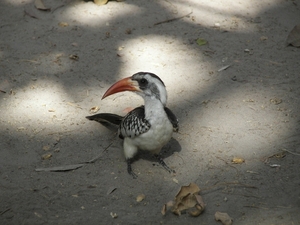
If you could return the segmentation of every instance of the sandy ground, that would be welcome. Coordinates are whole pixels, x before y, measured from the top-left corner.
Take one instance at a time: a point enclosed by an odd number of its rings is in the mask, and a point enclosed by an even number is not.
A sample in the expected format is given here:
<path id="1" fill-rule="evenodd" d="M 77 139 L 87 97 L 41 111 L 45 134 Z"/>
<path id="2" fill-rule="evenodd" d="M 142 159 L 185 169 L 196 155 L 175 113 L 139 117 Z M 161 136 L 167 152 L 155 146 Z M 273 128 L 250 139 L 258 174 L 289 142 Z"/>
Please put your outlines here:
<path id="1" fill-rule="evenodd" d="M 113 1 L 103 6 L 97 6 L 93 2 L 44 0 L 44 4 L 52 11 L 42 11 L 35 8 L 33 0 L 2 0 L 0 4 L 0 148 L 0 224 L 222 224 L 214 219 L 215 211 L 226 212 L 233 218 L 234 224 L 300 224 L 300 131 L 299 99 L 300 93 L 300 49 L 285 45 L 285 41 L 290 31 L 300 20 L 300 2 L 295 0 L 245 0 L 241 1 L 217 0 L 211 1 L 197 0 L 153 1 L 139 0 Z M 123 115 L 125 107 L 135 107 L 143 102 L 133 93 L 118 94 L 101 101 L 101 97 L 108 87 L 116 81 L 139 71 L 154 72 L 164 80 L 169 94 L 168 105 L 180 119 L 180 130 L 163 150 L 166 163 L 176 171 L 176 175 L 171 175 L 149 156 L 142 152 L 132 166 L 139 177 L 134 181 L 127 173 L 121 142 L 113 131 L 109 130 L 97 123 L 86 120 L 90 108 L 98 106 L 100 112 L 111 112 Z M 163 204 L 173 199 L 180 187 L 195 182 L 201 189 L 200 194 L 206 204 L 206 210 L 198 217 L 191 217 L 187 212 L 178 217 L 169 211 L 164 217 L 161 213 Z M 78 169 L 64 172 L 45 172 L 36 170 L 80 164 Z M 233 157 L 239 157 L 245 160 L 242 164 L 232 164 Z M 198 39 L 205 39 L 208 44 L 200 46 L 196 43 Z M 143 193 L 146 198 L 141 202 L 137 202 L 136 197 Z M 93 163 L 84 163 L 94 159 Z"/>

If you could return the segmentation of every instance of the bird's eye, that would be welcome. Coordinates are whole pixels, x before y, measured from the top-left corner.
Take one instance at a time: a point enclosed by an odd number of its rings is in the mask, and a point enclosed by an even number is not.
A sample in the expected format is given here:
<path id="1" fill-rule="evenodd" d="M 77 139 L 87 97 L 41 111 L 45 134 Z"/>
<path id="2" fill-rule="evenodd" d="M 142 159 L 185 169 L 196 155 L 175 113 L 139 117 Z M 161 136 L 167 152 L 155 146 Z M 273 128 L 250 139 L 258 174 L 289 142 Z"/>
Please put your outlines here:
<path id="1" fill-rule="evenodd" d="M 148 81 L 144 78 L 143 77 L 140 81 L 141 84 L 146 84 L 147 82 Z"/>

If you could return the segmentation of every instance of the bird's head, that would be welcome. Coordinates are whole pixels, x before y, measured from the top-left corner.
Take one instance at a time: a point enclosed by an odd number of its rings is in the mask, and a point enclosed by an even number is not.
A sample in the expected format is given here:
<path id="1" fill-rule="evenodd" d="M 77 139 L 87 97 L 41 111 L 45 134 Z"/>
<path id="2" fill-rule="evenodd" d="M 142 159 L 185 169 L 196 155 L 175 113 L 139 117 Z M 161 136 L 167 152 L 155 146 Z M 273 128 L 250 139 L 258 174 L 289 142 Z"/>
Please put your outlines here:
<path id="1" fill-rule="evenodd" d="M 162 80 L 156 75 L 152 73 L 146 72 L 140 72 L 135 74 L 130 77 L 125 78 L 117 82 L 110 87 L 105 93 L 102 98 L 103 99 L 110 95 L 120 92 L 126 91 L 130 91 L 135 92 L 144 98 L 155 98 L 161 101 L 164 106 L 166 105 L 167 99 L 167 92 L 164 84 Z"/>

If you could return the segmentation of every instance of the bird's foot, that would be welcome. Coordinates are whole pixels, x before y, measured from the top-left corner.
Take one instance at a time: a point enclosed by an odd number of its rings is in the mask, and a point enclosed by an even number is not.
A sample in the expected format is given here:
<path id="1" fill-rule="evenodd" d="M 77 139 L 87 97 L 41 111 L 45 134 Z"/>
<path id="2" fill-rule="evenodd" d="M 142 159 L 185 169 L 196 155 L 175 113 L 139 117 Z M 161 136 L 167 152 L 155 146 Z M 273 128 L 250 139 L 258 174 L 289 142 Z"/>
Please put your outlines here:
<path id="1" fill-rule="evenodd" d="M 167 165 L 164 161 L 160 155 L 154 155 L 158 161 L 160 165 L 161 165 L 170 173 L 176 173 L 175 170 L 173 170 L 169 167 Z"/>
<path id="2" fill-rule="evenodd" d="M 131 163 L 131 159 L 127 159 L 127 170 L 129 174 L 134 178 L 132 179 L 136 179 L 138 177 L 132 170 Z"/>

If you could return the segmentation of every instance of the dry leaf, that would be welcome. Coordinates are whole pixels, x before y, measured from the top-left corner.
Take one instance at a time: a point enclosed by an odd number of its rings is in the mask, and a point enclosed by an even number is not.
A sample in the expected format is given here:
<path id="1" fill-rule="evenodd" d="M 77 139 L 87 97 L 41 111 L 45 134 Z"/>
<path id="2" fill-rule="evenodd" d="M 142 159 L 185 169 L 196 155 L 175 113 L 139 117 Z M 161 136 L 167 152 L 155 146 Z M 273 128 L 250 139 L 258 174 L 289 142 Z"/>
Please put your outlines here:
<path id="1" fill-rule="evenodd" d="M 50 146 L 48 145 L 45 146 L 44 145 L 42 149 L 45 151 L 46 151 L 50 150 Z"/>
<path id="2" fill-rule="evenodd" d="M 276 105 L 280 104 L 281 102 L 282 104 L 282 99 L 281 99 L 274 97 L 276 98 L 270 99 L 270 102 Z"/>
<path id="3" fill-rule="evenodd" d="M 79 60 L 79 56 L 74 54 L 70 54 L 72 55 L 69 55 L 69 58 L 73 60 L 78 61 Z"/>
<path id="4" fill-rule="evenodd" d="M 172 179 L 173 181 L 174 182 L 177 184 L 179 183 L 177 179 L 175 178 Z"/>
<path id="5" fill-rule="evenodd" d="M 235 157 L 232 159 L 232 163 L 237 164 L 241 164 L 245 162 L 245 159 L 239 157 Z"/>
<path id="6" fill-rule="evenodd" d="M 167 210 L 172 207 L 174 206 L 174 201 L 169 201 L 168 203 L 164 204 L 162 210 L 161 211 L 162 215 L 165 215 Z"/>
<path id="7" fill-rule="evenodd" d="M 167 204 L 164 204 L 162 210 L 161 211 L 162 215 L 165 215 L 167 210 Z"/>
<path id="8" fill-rule="evenodd" d="M 47 153 L 47 154 L 42 155 L 42 159 L 45 160 L 49 159 L 53 156 L 52 155 L 51 153 Z"/>
<path id="9" fill-rule="evenodd" d="M 260 39 L 262 41 L 268 40 L 268 37 L 264 36 L 261 36 Z"/>
<path id="10" fill-rule="evenodd" d="M 90 107 L 89 112 L 91 114 L 93 114 L 99 111 L 100 107 L 96 106 L 95 106 L 91 108 Z"/>
<path id="11" fill-rule="evenodd" d="M 218 212 L 216 212 L 215 215 L 215 220 L 218 221 L 222 221 L 220 222 L 224 225 L 231 225 L 233 221 L 231 217 L 226 213 Z"/>
<path id="12" fill-rule="evenodd" d="M 101 6 L 99 5 L 103 5 L 107 3 L 109 1 L 107 0 L 94 0 L 94 2 L 95 4 Z"/>
<path id="13" fill-rule="evenodd" d="M 189 210 L 189 214 L 192 216 L 199 216 L 203 211 L 205 207 L 205 205 L 201 196 L 199 195 L 200 189 L 195 183 L 191 183 L 187 186 L 182 186 L 178 193 L 175 197 L 175 201 L 168 202 L 168 203 L 164 205 L 161 211 L 161 212 L 164 216 L 166 212 L 169 207 L 172 207 L 172 212 L 177 215 L 181 215 L 182 211 Z"/>
<path id="14" fill-rule="evenodd" d="M 117 218 L 118 217 L 116 213 L 111 212 L 110 214 L 112 218 Z"/>
<path id="15" fill-rule="evenodd" d="M 295 47 L 300 47 L 300 24 L 299 24 L 295 26 L 289 34 L 286 41 L 287 45 L 291 45 Z"/>
<path id="16" fill-rule="evenodd" d="M 70 25 L 66 22 L 60 22 L 58 25 L 61 27 L 66 27 Z"/>
<path id="17" fill-rule="evenodd" d="M 196 43 L 200 46 L 208 44 L 207 43 L 207 41 L 205 39 L 199 38 L 196 40 Z"/>
<path id="18" fill-rule="evenodd" d="M 145 195 L 143 194 L 139 194 L 136 199 L 137 202 L 140 202 L 144 200 L 145 199 Z"/>
<path id="19" fill-rule="evenodd" d="M 45 11 L 50 11 L 50 8 L 46 7 L 45 6 L 43 2 L 41 1 L 43 0 L 35 0 L 34 4 L 37 9 Z"/>

